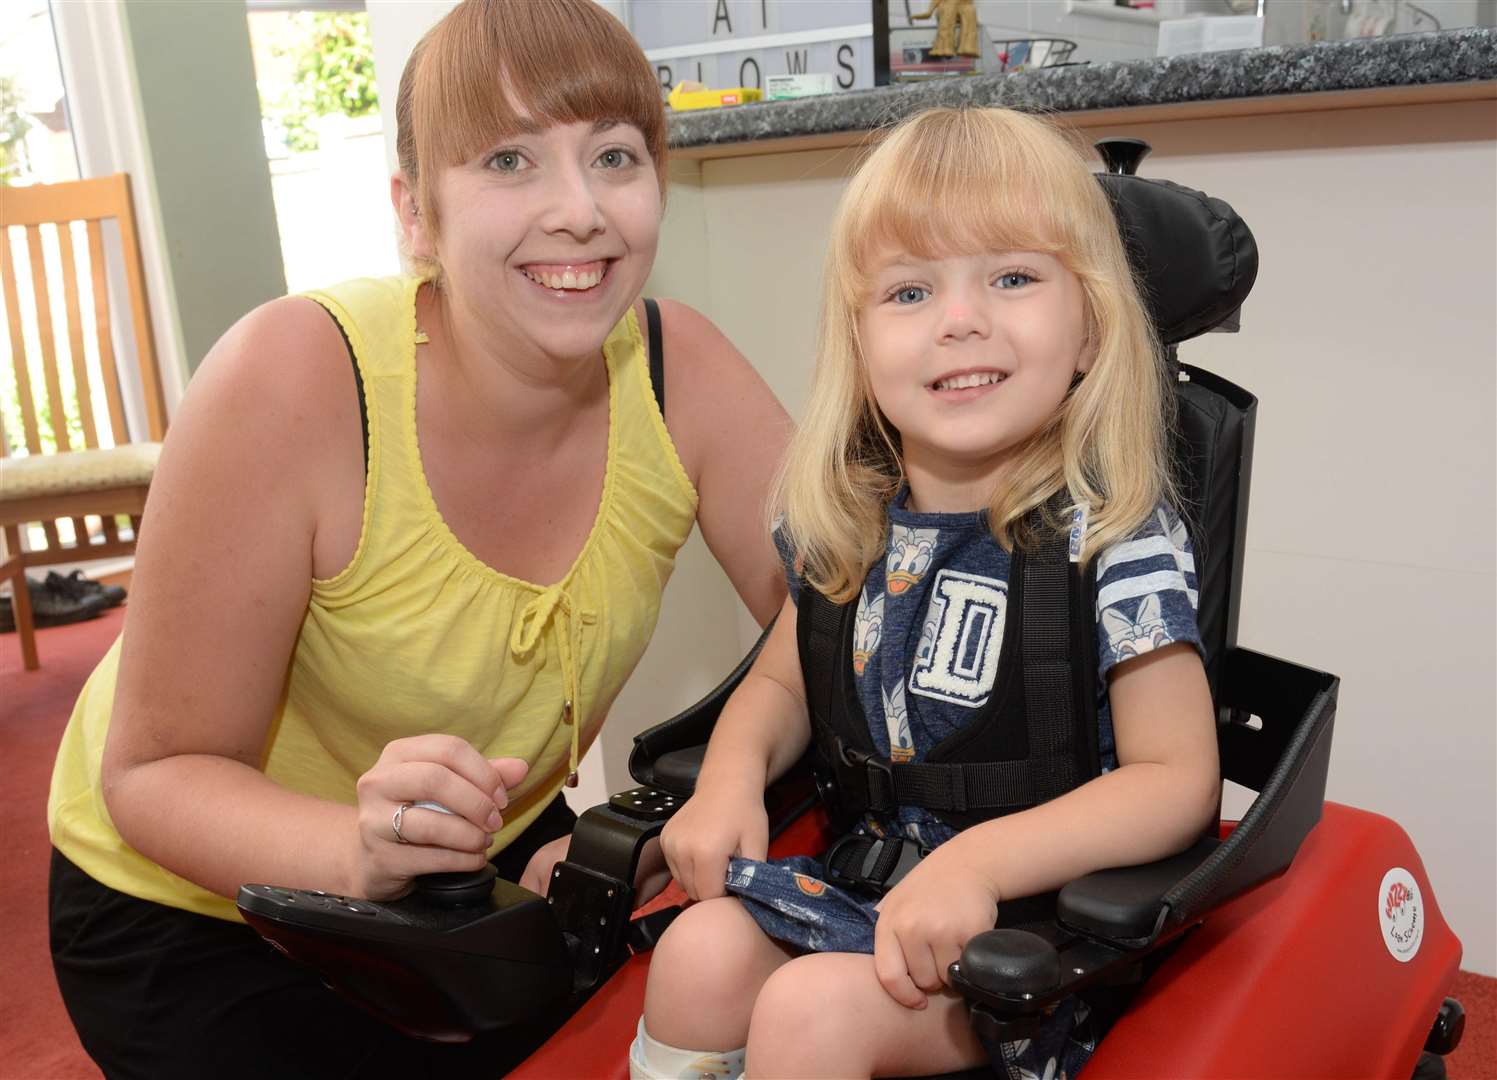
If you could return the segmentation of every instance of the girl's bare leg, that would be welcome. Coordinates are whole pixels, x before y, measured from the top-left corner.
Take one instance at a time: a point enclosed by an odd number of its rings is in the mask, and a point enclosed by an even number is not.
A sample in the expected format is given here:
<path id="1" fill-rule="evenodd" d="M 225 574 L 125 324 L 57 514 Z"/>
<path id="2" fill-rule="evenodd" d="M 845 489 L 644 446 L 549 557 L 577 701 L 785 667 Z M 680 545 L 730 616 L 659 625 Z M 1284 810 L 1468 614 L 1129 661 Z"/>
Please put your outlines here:
<path id="1" fill-rule="evenodd" d="M 653 951 L 644 1009 L 644 1026 L 652 1038 L 676 1048 L 716 1051 L 743 1047 L 747 1040 L 750 1017 L 761 985 L 794 955 L 765 935 L 736 898 L 724 897 L 691 905 L 674 921 Z"/>
<path id="2" fill-rule="evenodd" d="M 871 955 L 825 952 L 802 956 L 779 967 L 766 981 L 754 1005 L 748 1036 L 746 1077 L 779 1080 L 798 1078 L 852 1078 L 916 1076 L 963 1070 L 989 1061 L 970 1026 L 966 1004 L 960 995 L 948 989 L 928 997 L 926 1009 L 912 1010 L 894 1001 L 878 982 Z"/>

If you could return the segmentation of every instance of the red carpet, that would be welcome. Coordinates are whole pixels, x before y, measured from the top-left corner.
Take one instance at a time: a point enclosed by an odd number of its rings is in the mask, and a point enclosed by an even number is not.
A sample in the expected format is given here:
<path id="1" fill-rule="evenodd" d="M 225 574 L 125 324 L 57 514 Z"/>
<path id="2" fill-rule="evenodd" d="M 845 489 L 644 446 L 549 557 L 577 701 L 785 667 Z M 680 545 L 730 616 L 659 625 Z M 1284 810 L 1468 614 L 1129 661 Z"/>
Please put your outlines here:
<path id="1" fill-rule="evenodd" d="M 0 1007 L 0 1080 L 96 1080 L 101 1074 L 80 1047 L 61 1002 L 50 964 L 46 924 L 46 878 L 49 849 L 44 811 L 55 749 L 77 693 L 93 667 L 117 636 L 124 618 L 120 609 L 90 622 L 40 631 L 38 645 L 43 666 L 39 672 L 22 672 L 16 635 L 0 635 L 0 762 L 4 762 L 4 782 L 0 787 L 0 865 L 5 868 L 4 888 L 0 890 L 0 925 L 11 929 L 11 941 L 4 951 L 6 1000 Z M 1451 1080 L 1497 1080 L 1497 979 L 1461 972 L 1450 994 L 1463 1003 L 1469 1017 L 1462 1047 L 1447 1060 Z M 1313 1035 L 1314 1017 L 1306 1017 L 1307 1034 Z"/>
<path id="2" fill-rule="evenodd" d="M 38 631 L 41 670 L 29 673 L 22 670 L 17 634 L 0 635 L 0 762 L 4 762 L 4 782 L 0 789 L 0 863 L 5 869 L 5 887 L 0 890 L 0 925 L 11 928 L 12 944 L 6 951 L 6 1003 L 0 1011 L 0 1076 L 10 1080 L 92 1080 L 102 1075 L 80 1046 L 58 994 L 48 949 L 46 904 L 49 845 L 45 815 L 53 758 L 74 699 L 95 664 L 117 637 L 125 615 L 119 608 L 96 619 L 71 626 Z"/>

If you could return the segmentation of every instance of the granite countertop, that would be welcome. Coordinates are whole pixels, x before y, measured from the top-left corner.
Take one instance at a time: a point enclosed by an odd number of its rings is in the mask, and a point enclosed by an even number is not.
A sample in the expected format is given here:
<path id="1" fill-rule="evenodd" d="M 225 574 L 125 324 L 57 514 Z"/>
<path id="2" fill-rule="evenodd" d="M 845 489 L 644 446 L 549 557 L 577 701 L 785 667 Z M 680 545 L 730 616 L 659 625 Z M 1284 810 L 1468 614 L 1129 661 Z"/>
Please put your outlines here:
<path id="1" fill-rule="evenodd" d="M 1064 112 L 1178 104 L 1313 93 L 1497 80 L 1497 30 L 1473 28 L 1439 32 L 1071 66 L 938 80 L 807 98 L 684 113 L 670 117 L 670 145 L 679 148 L 705 147 L 791 137 L 865 131 L 888 124 L 921 109 L 936 106 L 995 105 L 1043 111 Z"/>

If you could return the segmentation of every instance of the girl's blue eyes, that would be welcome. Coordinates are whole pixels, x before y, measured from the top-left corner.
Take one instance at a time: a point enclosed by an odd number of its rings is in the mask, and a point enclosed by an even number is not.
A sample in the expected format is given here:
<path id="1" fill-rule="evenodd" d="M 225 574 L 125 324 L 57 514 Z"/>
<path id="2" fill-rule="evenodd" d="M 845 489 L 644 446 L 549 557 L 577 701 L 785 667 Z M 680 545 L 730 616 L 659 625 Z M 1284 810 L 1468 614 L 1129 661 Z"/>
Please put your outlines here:
<path id="1" fill-rule="evenodd" d="M 909 284 L 899 286 L 888 295 L 895 304 L 906 305 L 919 303 L 930 295 L 930 290 L 923 286 Z M 1036 280 L 1030 273 L 1023 271 L 1011 271 L 1001 275 L 994 280 L 995 287 L 1005 290 L 1020 289 Z"/>
<path id="2" fill-rule="evenodd" d="M 515 174 L 533 167 L 523 154 L 517 150 L 503 150 L 492 155 L 489 160 L 489 167 L 495 171 L 506 174 Z M 631 150 L 617 147 L 604 150 L 595 161 L 595 165 L 608 170 L 622 169 L 639 162 L 638 156 Z"/>

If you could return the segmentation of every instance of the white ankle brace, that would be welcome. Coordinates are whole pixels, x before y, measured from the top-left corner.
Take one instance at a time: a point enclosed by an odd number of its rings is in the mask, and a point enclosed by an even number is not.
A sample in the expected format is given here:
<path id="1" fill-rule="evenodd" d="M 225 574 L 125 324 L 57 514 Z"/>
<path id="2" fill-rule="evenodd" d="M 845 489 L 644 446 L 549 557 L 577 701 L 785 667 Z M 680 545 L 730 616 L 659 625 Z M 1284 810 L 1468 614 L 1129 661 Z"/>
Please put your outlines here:
<path id="1" fill-rule="evenodd" d="M 661 1043 L 648 1035 L 641 1017 L 636 1038 L 629 1049 L 629 1080 L 736 1080 L 744 1073 L 745 1049 L 713 1051 L 680 1049 Z"/>

